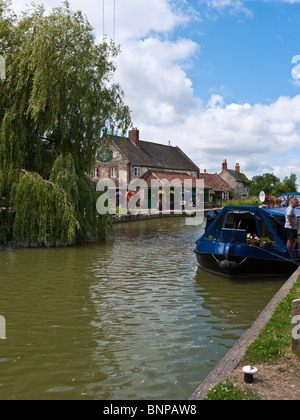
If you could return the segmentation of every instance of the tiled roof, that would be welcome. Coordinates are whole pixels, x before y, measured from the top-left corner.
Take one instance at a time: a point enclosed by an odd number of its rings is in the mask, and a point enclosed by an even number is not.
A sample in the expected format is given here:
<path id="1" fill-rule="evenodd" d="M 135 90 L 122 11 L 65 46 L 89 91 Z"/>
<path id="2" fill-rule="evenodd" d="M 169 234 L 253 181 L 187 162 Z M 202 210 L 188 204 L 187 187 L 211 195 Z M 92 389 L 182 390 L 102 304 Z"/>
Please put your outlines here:
<path id="1" fill-rule="evenodd" d="M 126 138 L 124 146 L 124 140 L 116 136 L 113 140 L 116 146 L 122 151 L 133 166 L 141 166 L 166 170 L 193 171 L 198 172 L 199 168 L 185 155 L 179 147 L 169 146 L 151 142 L 139 141 L 139 145 L 137 146 L 130 140 Z"/>
<path id="2" fill-rule="evenodd" d="M 204 179 L 204 188 L 213 189 L 211 190 L 218 191 L 230 191 L 231 189 L 229 185 L 216 174 L 203 173 L 199 173 L 200 179 Z"/>
<path id="3" fill-rule="evenodd" d="M 144 175 L 143 179 L 146 181 L 149 186 L 151 186 L 151 180 L 154 179 L 161 181 L 162 185 L 164 184 L 164 180 L 168 181 L 171 185 L 172 186 L 176 187 L 177 186 L 184 186 L 184 180 L 192 180 L 192 187 L 196 187 L 196 178 L 186 173 L 176 173 L 174 172 L 172 173 L 164 171 L 156 171 L 148 170 L 148 172 Z M 178 185 L 175 184 L 177 183 L 172 184 L 173 179 L 174 180 L 179 180 Z"/>
<path id="4" fill-rule="evenodd" d="M 237 181 L 245 183 L 245 181 L 239 172 L 234 170 L 227 169 L 227 170 L 233 178 Z"/>

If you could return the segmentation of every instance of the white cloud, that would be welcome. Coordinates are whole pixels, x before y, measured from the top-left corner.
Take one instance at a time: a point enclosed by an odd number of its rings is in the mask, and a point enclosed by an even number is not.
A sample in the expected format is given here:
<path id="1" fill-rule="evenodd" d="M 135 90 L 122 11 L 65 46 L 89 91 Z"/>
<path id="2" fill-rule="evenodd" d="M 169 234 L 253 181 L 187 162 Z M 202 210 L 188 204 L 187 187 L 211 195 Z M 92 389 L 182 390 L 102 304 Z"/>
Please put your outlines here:
<path id="1" fill-rule="evenodd" d="M 208 172 L 220 172 L 222 162 L 226 157 L 230 167 L 234 170 L 235 162 L 239 162 L 243 171 L 250 177 L 260 173 L 276 171 L 276 175 L 282 178 L 294 171 L 300 180 L 300 166 L 288 163 L 287 156 L 294 153 L 300 144 L 300 139 L 298 128 L 300 121 L 300 95 L 293 98 L 283 97 L 269 105 L 230 104 L 226 106 L 221 98 L 212 98 L 213 107 L 204 108 L 195 102 L 194 112 L 185 115 L 183 120 L 174 121 L 167 127 L 158 127 L 147 124 L 140 124 L 142 139 L 165 142 L 170 139 L 173 145 L 179 145 L 202 169 L 207 169 Z"/>
<path id="2" fill-rule="evenodd" d="M 207 105 L 207 108 L 216 108 L 219 103 L 219 106 L 223 106 L 224 104 L 224 100 L 222 96 L 218 94 L 212 94 L 210 99 Z"/>
<path id="3" fill-rule="evenodd" d="M 105 17 L 104 32 L 108 37 L 113 38 L 113 29 L 115 25 L 115 38 L 116 42 L 122 44 L 133 39 L 143 39 L 147 37 L 151 37 L 154 33 L 164 34 L 172 32 L 178 26 L 187 24 L 191 19 L 195 20 L 199 20 L 199 15 L 189 4 L 186 0 L 124 0 L 104 0 L 104 13 Z M 98 18 L 96 21 L 96 15 L 91 12 L 92 24 L 97 21 L 95 27 L 102 29 L 97 31 L 100 36 L 103 32 L 103 0 L 98 0 L 99 4 L 98 8 L 99 12 Z M 95 9 L 96 0 L 88 0 L 89 5 L 84 8 Z M 82 5 L 79 0 L 73 0 L 72 4 L 76 5 L 80 9 Z"/>
<path id="4" fill-rule="evenodd" d="M 187 76 L 183 68 L 183 63 L 186 63 L 197 51 L 197 44 L 189 40 L 182 39 L 177 41 L 170 41 L 163 39 L 151 37 L 144 40 L 132 40 L 122 47 L 122 51 L 118 59 L 118 68 L 116 76 L 125 92 L 127 102 L 133 113 L 132 117 L 147 124 L 166 125 L 172 124 L 175 121 L 182 120 L 189 109 L 194 106 L 193 90 L 191 81 Z"/>
<path id="5" fill-rule="evenodd" d="M 213 10 L 217 10 L 219 12 L 228 12 L 232 14 L 240 14 L 240 13 L 244 14 L 249 17 L 250 17 L 254 16 L 251 10 L 245 6 L 246 1 L 240 0 L 203 0 L 201 1 L 207 5 L 209 9 Z"/>
<path id="6" fill-rule="evenodd" d="M 251 1 L 247 0 L 202 0 L 202 3 L 204 3 L 208 6 L 212 8 L 214 8 L 220 11 L 222 11 L 226 9 L 230 9 L 237 12 L 243 12 L 248 14 L 248 13 L 252 15 L 252 13 L 247 7 L 246 9 L 246 4 L 250 4 L 251 6 Z M 300 0 L 278 0 L 278 3 L 284 3 L 293 4 L 300 3 Z M 261 2 L 268 1 L 268 2 L 272 2 L 275 0 L 261 0 Z"/>

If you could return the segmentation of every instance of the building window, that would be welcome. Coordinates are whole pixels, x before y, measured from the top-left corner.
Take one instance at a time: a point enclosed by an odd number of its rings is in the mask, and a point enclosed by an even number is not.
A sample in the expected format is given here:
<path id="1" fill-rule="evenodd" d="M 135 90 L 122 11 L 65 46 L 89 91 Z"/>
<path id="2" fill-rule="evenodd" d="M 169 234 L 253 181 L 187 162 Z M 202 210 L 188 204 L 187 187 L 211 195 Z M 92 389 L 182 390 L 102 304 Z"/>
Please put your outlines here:
<path id="1" fill-rule="evenodd" d="M 192 172 L 191 174 L 193 177 L 197 178 L 197 173 L 196 172 Z"/>
<path id="2" fill-rule="evenodd" d="M 98 178 L 98 169 L 96 166 L 94 169 L 93 167 L 92 173 L 93 179 Z"/>
<path id="3" fill-rule="evenodd" d="M 141 175 L 141 168 L 139 167 L 135 167 L 134 166 L 133 171 L 135 177 L 140 177 Z"/>
<path id="4" fill-rule="evenodd" d="M 111 167 L 110 170 L 110 178 L 117 178 L 117 167 Z"/>

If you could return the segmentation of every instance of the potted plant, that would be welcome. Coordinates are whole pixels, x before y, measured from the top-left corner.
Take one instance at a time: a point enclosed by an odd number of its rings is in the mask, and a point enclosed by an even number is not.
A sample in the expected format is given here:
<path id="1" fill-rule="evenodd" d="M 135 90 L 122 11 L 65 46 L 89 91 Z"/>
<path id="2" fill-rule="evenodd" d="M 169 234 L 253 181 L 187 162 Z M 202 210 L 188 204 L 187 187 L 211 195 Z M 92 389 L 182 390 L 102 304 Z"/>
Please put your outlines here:
<path id="1" fill-rule="evenodd" d="M 260 240 L 259 245 L 260 243 L 260 247 L 265 248 L 269 247 L 271 245 L 272 241 L 269 237 L 262 237 Z"/>
<path id="2" fill-rule="evenodd" d="M 267 195 L 266 194 L 265 203 L 266 204 L 268 208 L 274 207 L 274 197 Z"/>
<path id="3" fill-rule="evenodd" d="M 248 234 L 247 237 L 247 244 L 253 245 L 254 246 L 258 246 L 260 242 L 260 238 L 255 234 L 255 235 Z"/>
<path id="4" fill-rule="evenodd" d="M 274 203 L 275 201 L 275 207 L 281 207 L 282 202 L 282 198 L 278 197 L 279 198 L 275 198 Z"/>

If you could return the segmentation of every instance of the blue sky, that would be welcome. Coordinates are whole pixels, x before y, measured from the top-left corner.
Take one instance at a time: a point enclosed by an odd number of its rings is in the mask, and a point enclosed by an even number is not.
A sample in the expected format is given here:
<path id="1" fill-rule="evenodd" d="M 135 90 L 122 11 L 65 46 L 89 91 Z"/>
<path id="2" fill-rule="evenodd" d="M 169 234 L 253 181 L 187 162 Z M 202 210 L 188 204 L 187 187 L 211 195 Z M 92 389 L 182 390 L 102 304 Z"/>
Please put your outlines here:
<path id="1" fill-rule="evenodd" d="M 120 83 L 125 93 L 124 101 L 130 106 L 133 125 L 140 129 L 140 139 L 167 144 L 169 139 L 172 145 L 181 147 L 201 169 L 211 173 L 220 172 L 223 159 L 227 159 L 229 168 L 234 168 L 236 163 L 240 163 L 241 170 L 250 178 L 270 171 L 280 178 L 296 173 L 300 185 L 300 0 L 259 0 L 255 1 L 233 0 L 96 0 L 69 0 L 73 9 L 81 9 L 94 27 L 97 41 L 101 42 L 103 35 L 103 21 L 106 36 L 111 39 L 115 34 L 115 42 L 121 46 L 121 52 L 117 60 L 118 68 L 113 81 Z M 26 7 L 27 0 L 13 0 L 13 5 L 17 12 Z M 62 4 L 57 0 L 46 0 L 42 2 L 48 9 Z M 298 55 L 299 59 L 292 63 L 292 59 Z M 299 72 L 296 67 L 299 60 Z"/>
<path id="2" fill-rule="evenodd" d="M 290 83 L 292 65 L 291 60 L 294 55 L 298 53 L 300 45 L 300 4 L 287 4 L 280 2 L 270 2 L 257 1 L 244 3 L 249 9 L 249 13 L 234 13 L 227 10 L 212 12 L 200 22 L 195 24 L 189 29 L 190 35 L 200 46 L 200 53 L 197 59 L 197 65 L 199 72 L 190 75 L 195 82 L 195 90 L 203 100 L 208 100 L 210 93 L 210 89 L 221 89 L 221 93 L 227 94 L 229 100 L 251 103 L 273 101 L 281 95 L 295 95 L 296 91 L 294 86 Z M 202 11 L 205 16 L 205 7 L 201 6 L 198 10 Z M 201 34 L 197 34 L 197 28 L 201 28 Z M 198 1 L 192 2 L 197 6 Z"/>

